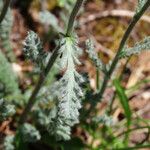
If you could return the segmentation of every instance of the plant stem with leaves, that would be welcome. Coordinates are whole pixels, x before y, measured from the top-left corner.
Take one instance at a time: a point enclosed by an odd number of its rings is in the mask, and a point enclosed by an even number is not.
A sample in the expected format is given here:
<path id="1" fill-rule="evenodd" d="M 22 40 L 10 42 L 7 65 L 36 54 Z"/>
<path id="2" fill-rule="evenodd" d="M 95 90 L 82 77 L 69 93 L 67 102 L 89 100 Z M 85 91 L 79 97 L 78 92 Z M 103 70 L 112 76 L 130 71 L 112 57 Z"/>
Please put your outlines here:
<path id="1" fill-rule="evenodd" d="M 112 74 L 115 69 L 117 64 L 118 64 L 119 58 L 119 56 L 125 46 L 126 43 L 133 29 L 142 16 L 148 8 L 150 5 L 150 1 L 148 0 L 142 8 L 141 11 L 140 11 L 136 14 L 135 15 L 129 25 L 122 39 L 117 53 L 111 65 L 109 70 L 108 71 L 105 75 L 100 91 L 97 93 L 96 97 L 100 100 L 101 100 L 105 91 L 109 80 Z"/>
<path id="2" fill-rule="evenodd" d="M 27 105 L 21 116 L 19 123 L 22 124 L 26 121 L 28 113 L 30 113 L 30 112 L 36 101 L 36 97 L 42 86 L 47 76 L 55 62 L 59 54 L 58 51 L 59 49 L 62 45 L 59 44 L 54 51 L 50 59 L 48 64 L 43 72 L 41 72 L 38 82 L 31 96 L 28 101 Z M 74 26 L 74 22 L 79 11 L 84 1 L 85 0 L 77 0 L 72 12 L 70 16 L 70 18 L 68 24 L 67 31 L 65 35 L 68 36 L 70 36 L 73 30 Z"/>

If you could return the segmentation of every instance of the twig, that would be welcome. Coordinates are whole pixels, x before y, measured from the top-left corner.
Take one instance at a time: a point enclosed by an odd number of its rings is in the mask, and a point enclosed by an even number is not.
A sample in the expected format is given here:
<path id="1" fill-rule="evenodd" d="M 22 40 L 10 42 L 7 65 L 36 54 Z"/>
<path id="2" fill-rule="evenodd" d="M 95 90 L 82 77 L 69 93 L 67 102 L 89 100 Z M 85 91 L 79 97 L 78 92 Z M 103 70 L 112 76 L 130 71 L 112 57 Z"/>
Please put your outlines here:
<path id="1" fill-rule="evenodd" d="M 109 17 L 126 17 L 131 18 L 133 17 L 135 13 L 131 11 L 127 10 L 121 10 L 117 9 L 119 10 L 114 10 L 104 11 L 97 14 L 93 14 L 89 15 L 86 19 L 82 19 L 81 22 L 82 26 L 84 24 L 86 24 L 95 20 L 104 18 Z M 147 15 L 145 15 L 141 17 L 141 20 L 146 22 L 149 23 L 150 23 L 150 17 Z"/>
<path id="2" fill-rule="evenodd" d="M 150 129 L 150 126 L 140 126 L 142 127 L 138 127 L 130 129 L 126 131 L 124 131 L 118 134 L 116 137 L 118 137 L 122 136 L 127 133 L 132 132 L 136 130 L 143 129 Z"/>
<path id="3" fill-rule="evenodd" d="M 59 54 L 58 52 L 60 48 L 63 45 L 58 45 L 54 51 L 51 57 L 47 66 L 44 71 L 40 75 L 39 80 L 30 98 L 29 99 L 29 100 L 22 115 L 21 116 L 19 123 L 22 124 L 26 121 L 28 113 L 30 113 L 31 110 L 36 101 L 36 97 L 42 86 L 47 76 L 55 62 Z M 81 7 L 84 0 L 77 0 L 70 17 L 67 30 L 66 35 L 69 36 L 70 36 L 70 33 L 71 35 L 73 29 L 74 21 L 77 15 L 79 10 L 80 10 L 80 6 Z"/>
<path id="4" fill-rule="evenodd" d="M 2 11 L 0 15 L 0 25 L 4 19 L 6 14 L 9 7 L 10 1 L 12 0 L 5 0 L 4 3 L 4 5 Z"/>

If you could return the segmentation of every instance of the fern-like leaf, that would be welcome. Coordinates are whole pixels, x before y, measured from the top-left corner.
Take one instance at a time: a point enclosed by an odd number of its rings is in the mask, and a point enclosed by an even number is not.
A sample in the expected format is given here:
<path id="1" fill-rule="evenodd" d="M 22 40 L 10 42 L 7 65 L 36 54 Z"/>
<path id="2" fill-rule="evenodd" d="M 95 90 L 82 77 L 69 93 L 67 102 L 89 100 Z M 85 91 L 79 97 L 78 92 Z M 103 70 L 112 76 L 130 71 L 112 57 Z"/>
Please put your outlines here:
<path id="1" fill-rule="evenodd" d="M 38 66 L 42 68 L 46 65 L 46 60 L 48 59 L 46 59 L 48 55 L 49 54 L 45 52 L 43 48 L 42 43 L 40 39 L 36 33 L 32 31 L 29 31 L 27 36 L 24 42 L 23 43 L 24 47 L 23 50 L 27 58 L 28 58 L 38 65 Z"/>
<path id="2" fill-rule="evenodd" d="M 105 74 L 106 70 L 106 67 L 102 61 L 100 59 L 97 54 L 94 50 L 94 45 L 92 41 L 93 40 L 88 39 L 86 42 L 86 51 L 88 54 L 90 58 L 93 62 L 98 70 L 100 70 L 104 72 Z"/>
<path id="3" fill-rule="evenodd" d="M 148 37 L 147 37 L 143 40 L 140 42 L 136 43 L 134 47 L 128 48 L 125 47 L 123 51 L 121 52 L 120 57 L 121 58 L 129 57 L 133 55 L 138 54 L 143 51 L 148 50 L 150 50 L 150 36 Z"/>
<path id="4" fill-rule="evenodd" d="M 66 37 L 61 41 L 65 43 L 64 44 L 60 49 L 60 54 L 61 58 L 60 60 L 61 64 L 61 68 L 66 70 L 63 76 L 58 83 L 58 91 L 60 92 L 58 96 L 58 106 L 57 115 L 53 122 L 50 125 L 50 132 L 55 135 L 58 140 L 64 139 L 65 140 L 69 140 L 70 138 L 71 131 L 71 127 L 78 123 L 80 121 L 78 120 L 79 114 L 79 110 L 81 107 L 81 98 L 83 95 L 83 93 L 80 87 L 80 83 L 84 81 L 82 77 L 76 70 L 76 64 L 80 64 L 78 57 L 81 53 L 81 49 L 77 46 L 77 41 L 75 38 L 67 37 Z"/>
<path id="5" fill-rule="evenodd" d="M 33 126 L 30 124 L 26 123 L 21 126 L 20 127 L 19 134 L 21 135 L 23 142 L 32 142 L 33 143 L 39 140 L 40 140 L 41 136 L 38 130 Z"/>

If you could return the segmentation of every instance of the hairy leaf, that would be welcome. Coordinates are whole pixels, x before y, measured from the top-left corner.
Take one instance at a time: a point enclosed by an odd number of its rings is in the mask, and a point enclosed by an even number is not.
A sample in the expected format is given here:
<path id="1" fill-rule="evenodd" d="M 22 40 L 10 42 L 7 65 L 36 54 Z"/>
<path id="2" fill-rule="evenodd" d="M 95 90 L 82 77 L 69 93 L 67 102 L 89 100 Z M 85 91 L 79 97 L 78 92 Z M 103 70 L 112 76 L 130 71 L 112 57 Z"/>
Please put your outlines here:
<path id="1" fill-rule="evenodd" d="M 143 51 L 148 50 L 150 50 L 150 37 L 149 36 L 147 37 L 143 40 L 140 42 L 136 43 L 134 47 L 128 48 L 125 47 L 122 52 L 121 51 L 120 58 L 122 58 L 129 57 L 133 55 L 138 54 Z"/>
<path id="2" fill-rule="evenodd" d="M 45 52 L 43 48 L 42 43 L 40 39 L 36 33 L 32 31 L 29 31 L 27 36 L 24 42 L 23 43 L 24 47 L 23 50 L 26 56 L 26 57 L 30 59 L 40 67 L 43 68 L 46 64 L 46 60 L 47 60 L 46 58 L 48 57 L 48 53 Z"/>
<path id="3" fill-rule="evenodd" d="M 58 140 L 64 139 L 65 140 L 69 140 L 70 138 L 71 131 L 71 127 L 78 123 L 80 121 L 78 120 L 79 114 L 79 110 L 81 107 L 81 98 L 83 95 L 82 91 L 80 87 L 80 83 L 84 81 L 83 80 L 82 76 L 76 71 L 76 64 L 80 64 L 78 57 L 81 53 L 81 49 L 77 46 L 77 41 L 75 38 L 67 37 L 66 37 L 61 40 L 64 44 L 60 49 L 60 54 L 61 58 L 60 59 L 61 67 L 64 71 L 65 68 L 65 72 L 63 76 L 58 83 L 58 92 L 59 90 L 58 99 L 58 109 L 56 118 L 54 118 L 54 120 L 50 125 L 50 132 L 55 135 Z"/>
<path id="4" fill-rule="evenodd" d="M 106 68 L 104 64 L 100 59 L 97 54 L 94 50 L 94 45 L 92 41 L 93 40 L 87 40 L 86 42 L 86 46 L 87 50 L 86 51 L 88 54 L 90 58 L 93 62 L 97 68 L 98 69 L 104 72 L 106 71 Z"/>
<path id="5" fill-rule="evenodd" d="M 41 136 L 38 130 L 33 126 L 27 123 L 26 123 L 21 126 L 19 132 L 20 130 L 19 135 L 20 133 L 23 141 L 24 142 L 35 142 L 39 140 L 40 140 Z"/>

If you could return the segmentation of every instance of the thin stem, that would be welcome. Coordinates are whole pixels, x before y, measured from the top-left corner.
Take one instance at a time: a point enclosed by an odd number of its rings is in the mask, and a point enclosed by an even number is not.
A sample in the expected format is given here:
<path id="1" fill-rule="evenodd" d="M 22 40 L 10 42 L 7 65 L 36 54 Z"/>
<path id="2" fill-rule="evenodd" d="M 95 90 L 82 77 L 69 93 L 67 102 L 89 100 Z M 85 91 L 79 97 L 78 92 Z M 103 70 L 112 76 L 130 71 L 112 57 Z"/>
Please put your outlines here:
<path id="1" fill-rule="evenodd" d="M 48 64 L 43 72 L 41 72 L 38 82 L 31 96 L 28 101 L 27 105 L 24 110 L 19 121 L 20 124 L 22 124 L 26 121 L 28 113 L 30 112 L 36 101 L 36 97 L 38 94 L 47 76 L 55 62 L 59 54 L 59 50 L 62 45 L 58 45 L 54 51 L 48 63 Z M 72 12 L 69 20 L 68 27 L 66 34 L 66 35 L 70 35 L 72 31 L 73 27 L 74 21 L 77 15 L 79 10 L 82 5 L 83 0 L 77 0 L 77 1 Z"/>
<path id="2" fill-rule="evenodd" d="M 69 19 L 67 30 L 66 35 L 69 36 L 70 36 L 74 27 L 74 23 L 77 15 L 84 1 L 85 0 L 77 0 L 72 12 Z"/>
<path id="3" fill-rule="evenodd" d="M 122 136 L 127 133 L 132 132 L 136 130 L 143 129 L 147 129 L 145 128 L 149 129 L 150 127 L 150 126 L 140 126 L 142 127 L 138 127 L 130 129 L 119 134 L 116 136 L 118 137 Z"/>
<path id="4" fill-rule="evenodd" d="M 0 25 L 4 19 L 6 14 L 9 7 L 10 1 L 12 0 L 5 0 L 4 3 L 4 5 L 2 11 L 0 15 Z"/>
<path id="5" fill-rule="evenodd" d="M 110 115 L 113 109 L 113 105 L 115 101 L 116 95 L 117 94 L 116 91 L 115 91 L 110 101 L 109 109 L 108 110 L 108 114 Z M 130 57 L 127 59 L 122 71 L 121 70 L 121 74 L 119 76 L 119 81 L 121 82 L 124 74 L 126 70 L 128 64 L 131 59 L 131 57 Z"/>
<path id="6" fill-rule="evenodd" d="M 102 98 L 104 93 L 107 86 L 109 80 L 113 72 L 116 67 L 117 64 L 119 60 L 119 56 L 125 45 L 133 29 L 137 23 L 144 13 L 148 8 L 150 5 L 150 1 L 148 0 L 139 13 L 138 13 L 134 16 L 132 21 L 130 23 L 122 39 L 117 53 L 111 65 L 109 70 L 105 76 L 104 80 L 103 81 L 101 89 L 97 95 L 96 95 L 100 101 Z"/>

